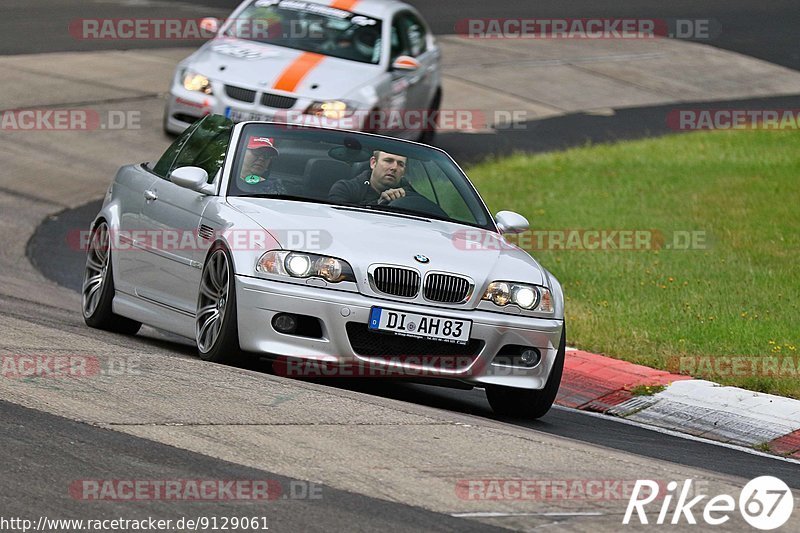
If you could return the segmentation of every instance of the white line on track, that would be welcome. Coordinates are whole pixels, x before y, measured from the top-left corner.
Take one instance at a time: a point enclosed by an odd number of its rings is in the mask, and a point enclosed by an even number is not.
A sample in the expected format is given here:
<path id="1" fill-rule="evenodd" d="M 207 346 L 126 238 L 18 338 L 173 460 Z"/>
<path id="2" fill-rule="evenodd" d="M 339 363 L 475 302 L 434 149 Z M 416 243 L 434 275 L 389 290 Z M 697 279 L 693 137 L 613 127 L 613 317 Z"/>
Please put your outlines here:
<path id="1" fill-rule="evenodd" d="M 750 448 L 738 445 L 716 441 L 659 427 L 628 420 L 624 418 L 566 407 L 558 405 L 553 405 L 553 409 L 557 409 L 618 422 L 676 437 L 726 448 L 746 453 L 771 459 L 790 463 L 800 465 L 800 460 L 775 455 L 766 453 Z"/>

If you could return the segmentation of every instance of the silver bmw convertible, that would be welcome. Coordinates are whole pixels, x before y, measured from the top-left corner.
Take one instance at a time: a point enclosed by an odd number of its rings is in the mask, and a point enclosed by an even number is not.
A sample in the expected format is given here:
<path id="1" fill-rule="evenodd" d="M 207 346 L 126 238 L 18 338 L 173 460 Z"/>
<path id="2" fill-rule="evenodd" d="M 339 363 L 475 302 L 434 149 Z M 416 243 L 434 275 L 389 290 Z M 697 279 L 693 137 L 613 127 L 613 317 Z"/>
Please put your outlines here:
<path id="1" fill-rule="evenodd" d="M 527 219 L 507 210 L 492 215 L 464 172 L 445 151 L 419 143 L 365 133 L 264 122 L 235 123 L 222 115 L 208 115 L 183 132 L 157 162 L 124 166 L 119 170 L 91 227 L 82 293 L 82 312 L 88 326 L 134 335 L 143 323 L 195 340 L 202 360 L 234 364 L 248 357 L 269 357 L 292 377 L 323 364 L 327 374 L 402 377 L 464 387 L 483 387 L 495 413 L 537 419 L 549 410 L 558 392 L 565 356 L 565 326 L 562 288 L 556 278 L 523 250 L 507 242 L 502 235 L 527 231 Z"/>

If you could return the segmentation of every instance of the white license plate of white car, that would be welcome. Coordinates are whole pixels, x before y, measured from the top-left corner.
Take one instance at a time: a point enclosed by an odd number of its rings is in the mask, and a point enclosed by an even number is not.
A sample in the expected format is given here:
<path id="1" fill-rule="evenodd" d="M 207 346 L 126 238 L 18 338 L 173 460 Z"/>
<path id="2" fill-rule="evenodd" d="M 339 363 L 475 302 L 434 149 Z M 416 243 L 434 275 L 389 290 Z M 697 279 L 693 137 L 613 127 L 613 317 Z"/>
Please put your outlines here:
<path id="1" fill-rule="evenodd" d="M 260 113 L 240 110 L 227 106 L 225 116 L 235 122 L 256 121 L 270 121 L 273 117 Z"/>
<path id="2" fill-rule="evenodd" d="M 431 315 L 403 312 L 377 307 L 372 307 L 368 326 L 371 331 L 387 332 L 399 335 L 460 344 L 466 344 L 470 337 L 472 322 L 468 320 L 445 318 Z"/>

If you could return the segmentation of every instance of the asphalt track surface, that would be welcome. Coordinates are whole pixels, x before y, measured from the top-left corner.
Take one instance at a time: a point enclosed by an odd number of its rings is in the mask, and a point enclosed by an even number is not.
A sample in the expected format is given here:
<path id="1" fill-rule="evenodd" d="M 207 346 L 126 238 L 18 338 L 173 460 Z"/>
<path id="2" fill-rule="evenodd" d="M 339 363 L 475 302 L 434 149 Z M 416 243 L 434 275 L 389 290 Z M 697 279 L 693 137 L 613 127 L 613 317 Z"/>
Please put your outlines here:
<path id="1" fill-rule="evenodd" d="M 513 422 L 530 429 L 616 449 L 643 456 L 706 469 L 721 473 L 751 478 L 766 474 L 777 476 L 793 487 L 800 488 L 800 467 L 796 464 L 712 444 L 668 435 L 638 426 L 625 424 L 569 409 L 555 408 L 542 420 L 534 422 Z M 66 246 L 68 232 L 76 228 L 86 228 L 99 210 L 101 201 L 94 201 L 78 209 L 66 211 L 47 220 L 40 226 L 28 245 L 28 254 L 38 269 L 48 277 L 69 288 L 79 292 L 85 257 L 83 253 Z M 450 389 L 426 385 L 380 381 L 372 383 L 364 380 L 318 380 L 317 382 L 402 401 L 493 419 L 497 419 L 492 412 L 481 389 L 468 390 Z M 268 373 L 272 370 L 269 361 L 253 361 L 249 369 Z M 194 349 L 181 344 L 178 338 L 171 348 L 190 354 Z"/>
<path id="2" fill-rule="evenodd" d="M 0 503 L 6 515 L 48 514 L 65 518 L 87 514 L 62 490 L 65 482 L 74 481 L 74 472 L 95 468 L 99 477 L 113 477 L 113 473 L 123 471 L 127 477 L 145 479 L 162 478 L 275 479 L 288 484 L 288 479 L 153 442 L 97 428 L 0 401 L 0 445 L 13 460 L 0 484 Z M 528 1 L 487 3 L 471 0 L 458 3 L 458 17 L 646 17 L 713 18 L 720 22 L 724 31 L 712 44 L 800 70 L 800 57 L 794 36 L 800 14 L 795 2 L 681 2 L 617 2 L 611 7 L 588 2 L 537 2 L 535 12 Z M 674 436 L 565 409 L 554 409 L 543 420 L 520 425 L 539 431 L 621 450 L 633 454 L 747 478 L 773 474 L 795 488 L 800 488 L 800 471 L 796 464 Z M 440 136 L 439 144 L 460 160 L 477 160 L 488 153 L 505 154 L 518 150 L 537 152 L 594 142 L 627 139 L 670 133 L 663 121 L 665 107 L 620 110 L 611 116 L 573 115 L 535 122 L 522 131 L 508 131 L 493 135 L 452 134 Z M 66 0 L 6 0 L 0 10 L 1 54 L 120 48 L 119 43 L 80 42 L 64 30 L 73 19 L 85 17 L 176 16 L 170 2 L 78 3 Z M 277 501 L 265 511 L 274 529 L 335 530 L 486 530 L 488 526 L 385 501 L 326 488 L 324 501 Z M 66 246 L 65 228 L 84 228 L 99 208 L 96 202 L 45 221 L 29 244 L 28 255 L 47 277 L 75 290 L 80 279 L 84 256 Z M 335 382 L 330 385 L 413 403 L 494 419 L 482 391 L 464 391 L 401 383 Z M 438 34 L 452 33 L 454 2 L 416 2 Z M 190 515 L 254 514 L 250 503 L 206 504 L 180 503 L 180 512 Z M 800 96 L 735 102 L 735 107 L 763 106 L 800 108 Z M 176 503 L 150 504 L 137 508 L 151 516 L 175 517 Z M 112 501 L 91 507 L 93 518 L 115 517 L 120 514 Z M 228 10 L 237 2 L 206 0 L 197 4 Z M 164 47 L 171 43 L 137 42 L 130 47 Z M 191 351 L 181 344 L 161 342 L 182 354 Z M 254 361 L 254 369 L 268 373 L 269 364 Z M 188 7 L 185 16 L 196 16 L 196 9 Z M 721 108 L 734 106 L 732 101 L 719 104 Z M 126 502 L 124 515 L 133 509 Z"/>
<path id="3" fill-rule="evenodd" d="M 772 0 L 766 3 L 747 0 L 696 2 L 686 0 L 664 3 L 654 0 L 627 0 L 601 5 L 590 0 L 548 0 L 532 3 L 527 0 L 485 2 L 477 0 L 432 2 L 411 0 L 427 19 L 436 34 L 453 34 L 456 21 L 467 18 L 566 18 L 615 17 L 677 19 L 710 19 L 717 22 L 722 31 L 713 39 L 702 42 L 800 70 L 800 48 L 796 41 L 796 28 L 800 27 L 800 10 L 794 0 Z M 76 2 L 72 0 L 5 0 L 0 11 L 0 55 L 44 52 L 199 46 L 203 41 L 169 40 L 78 40 L 70 26 L 83 19 L 130 18 L 194 18 L 202 16 L 225 16 L 240 2 L 229 0 L 203 0 L 196 2 L 173 0 L 105 0 L 98 2 Z M 633 139 L 674 133 L 667 125 L 664 117 L 675 105 L 618 109 L 612 116 L 590 115 L 578 113 L 519 124 L 517 128 L 499 130 L 495 133 L 448 133 L 438 135 L 434 144 L 444 149 L 461 163 L 473 163 L 490 156 L 504 156 L 517 152 L 543 152 L 594 143 Z M 682 102 L 681 108 L 799 108 L 799 96 L 713 102 Z"/>
<path id="4" fill-rule="evenodd" d="M 436 34 L 454 34 L 457 20 L 470 18 L 611 18 L 708 19 L 715 20 L 721 30 L 718 36 L 702 42 L 800 70 L 800 49 L 797 45 L 796 28 L 800 27 L 800 12 L 796 0 L 772 0 L 761 2 L 750 0 L 710 0 L 699 2 L 692 0 L 619 0 L 612 2 L 598 2 L 590 0 L 498 0 L 491 2 L 480 0 L 458 0 L 436 1 L 408 0 L 422 12 Z M 169 46 L 191 46 L 195 42 L 135 41 L 121 44 L 110 41 L 87 41 L 74 38 L 68 30 L 70 23 L 82 18 L 171 17 L 223 16 L 241 2 L 231 0 L 203 0 L 196 2 L 173 0 L 158 0 L 85 2 L 72 0 L 4 0 L 0 9 L 0 55 L 61 51 L 79 51 L 128 48 L 155 48 Z M 208 6 L 207 14 L 202 6 Z"/>
<path id="5" fill-rule="evenodd" d="M 22 517 L 36 521 L 39 516 L 63 519 L 113 519 L 122 517 L 140 520 L 147 517 L 175 521 L 181 517 L 264 517 L 264 523 L 273 531 L 422 531 L 485 531 L 494 529 L 484 524 L 321 486 L 313 486 L 314 498 L 298 498 L 306 494 L 305 483 L 267 472 L 241 466 L 169 446 L 72 421 L 6 402 L 0 400 L 0 445 L 7 460 L 0 492 L 0 507 L 3 517 Z M 75 477 L 78 471 L 88 480 L 108 478 L 109 473 L 125 472 L 125 480 L 192 480 L 199 479 L 268 481 L 273 488 L 280 484 L 281 493 L 269 500 L 202 501 L 173 501 L 166 499 L 147 501 L 98 501 L 81 499 L 81 492 L 69 492 L 64 489 L 82 481 Z"/>

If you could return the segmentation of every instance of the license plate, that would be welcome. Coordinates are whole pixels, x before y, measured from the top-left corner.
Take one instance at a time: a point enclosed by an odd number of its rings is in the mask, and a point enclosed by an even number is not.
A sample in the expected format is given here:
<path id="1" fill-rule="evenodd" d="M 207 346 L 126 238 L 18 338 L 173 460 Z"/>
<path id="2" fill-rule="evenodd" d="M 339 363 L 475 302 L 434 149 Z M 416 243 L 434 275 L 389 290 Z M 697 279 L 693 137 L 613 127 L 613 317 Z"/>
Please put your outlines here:
<path id="1" fill-rule="evenodd" d="M 429 315 L 396 311 L 377 307 L 372 307 L 368 326 L 370 330 L 391 333 L 398 335 L 441 341 L 459 344 L 466 344 L 470 337 L 472 321 L 468 320 L 462 320 Z"/>
<path id="2" fill-rule="evenodd" d="M 256 121 L 269 121 L 272 117 L 265 114 L 254 112 L 240 110 L 230 107 L 226 107 L 226 117 L 235 122 Z"/>

